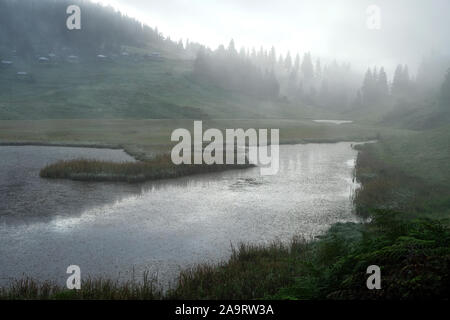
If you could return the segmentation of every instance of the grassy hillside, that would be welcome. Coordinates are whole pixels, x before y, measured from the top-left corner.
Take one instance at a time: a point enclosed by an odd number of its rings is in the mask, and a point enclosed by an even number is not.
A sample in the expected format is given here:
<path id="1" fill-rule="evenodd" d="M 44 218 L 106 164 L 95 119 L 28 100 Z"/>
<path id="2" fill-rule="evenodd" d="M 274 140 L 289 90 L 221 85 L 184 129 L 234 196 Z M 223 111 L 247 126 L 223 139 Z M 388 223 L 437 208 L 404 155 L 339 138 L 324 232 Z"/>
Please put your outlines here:
<path id="1" fill-rule="evenodd" d="M 171 59 L 153 60 L 145 59 L 143 55 L 137 54 L 103 61 L 81 59 L 79 63 L 69 63 L 63 59 L 47 64 L 16 62 L 10 67 L 0 67 L 0 120 L 19 119 L 113 118 L 142 119 L 189 118 L 193 119 L 216 118 L 289 118 L 322 117 L 326 114 L 318 109 L 292 104 L 282 99 L 262 100 L 257 97 L 229 91 L 192 77 L 192 61 L 183 59 Z M 17 72 L 26 72 L 26 75 L 18 75 Z"/>

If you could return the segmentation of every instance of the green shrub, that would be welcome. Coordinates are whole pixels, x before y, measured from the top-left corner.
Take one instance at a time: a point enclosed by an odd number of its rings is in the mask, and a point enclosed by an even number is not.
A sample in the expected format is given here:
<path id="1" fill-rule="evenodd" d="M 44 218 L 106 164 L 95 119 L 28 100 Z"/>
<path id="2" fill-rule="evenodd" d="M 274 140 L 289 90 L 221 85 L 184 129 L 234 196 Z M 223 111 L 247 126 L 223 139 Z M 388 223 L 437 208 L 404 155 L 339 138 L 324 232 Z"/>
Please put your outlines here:
<path id="1" fill-rule="evenodd" d="M 333 234 L 332 229 L 326 240 L 320 240 L 317 244 L 317 253 L 312 263 L 313 267 L 303 276 L 298 278 L 294 285 L 280 290 L 276 297 L 280 298 L 345 299 L 448 299 L 450 292 L 450 229 L 437 220 L 425 219 L 410 220 L 407 215 L 385 210 L 375 212 L 372 221 L 364 226 L 363 235 L 360 240 L 352 240 L 352 244 L 345 249 L 345 240 Z M 366 286 L 366 281 L 369 275 L 365 272 L 370 265 L 377 265 L 381 268 L 382 290 L 369 290 Z"/>

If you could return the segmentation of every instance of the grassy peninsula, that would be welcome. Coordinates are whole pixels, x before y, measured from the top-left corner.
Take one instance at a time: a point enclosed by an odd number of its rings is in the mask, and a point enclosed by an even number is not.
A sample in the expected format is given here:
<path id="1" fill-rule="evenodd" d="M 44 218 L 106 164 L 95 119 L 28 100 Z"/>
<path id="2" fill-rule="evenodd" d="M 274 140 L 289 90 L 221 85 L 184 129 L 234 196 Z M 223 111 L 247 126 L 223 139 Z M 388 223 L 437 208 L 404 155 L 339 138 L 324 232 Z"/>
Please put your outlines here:
<path id="1" fill-rule="evenodd" d="M 195 174 L 215 172 L 234 169 L 243 169 L 255 166 L 250 164 L 234 165 L 221 164 L 205 165 L 190 165 L 186 164 L 176 165 L 171 161 L 169 154 L 163 154 L 157 156 L 150 160 L 134 162 L 125 162 L 121 163 L 93 160 L 82 159 L 66 161 L 61 161 L 47 166 L 40 171 L 41 178 L 66 179 L 84 181 L 109 181 L 135 183 L 153 180 L 175 178 Z"/>

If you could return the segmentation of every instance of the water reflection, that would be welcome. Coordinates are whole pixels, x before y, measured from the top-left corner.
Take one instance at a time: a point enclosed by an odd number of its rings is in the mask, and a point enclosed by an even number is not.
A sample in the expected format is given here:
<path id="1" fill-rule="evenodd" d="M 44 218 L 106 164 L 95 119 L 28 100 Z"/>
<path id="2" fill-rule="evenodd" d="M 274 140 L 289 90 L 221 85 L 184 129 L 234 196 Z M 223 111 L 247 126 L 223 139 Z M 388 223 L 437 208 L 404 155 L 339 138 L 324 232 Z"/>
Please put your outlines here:
<path id="1" fill-rule="evenodd" d="M 71 181 L 40 179 L 39 174 L 40 169 L 46 165 L 61 160 L 68 160 L 82 158 L 122 162 L 135 160 L 120 150 L 57 147 L 23 146 L 19 147 L 13 146 L 0 146 L 0 158 L 2 162 L 0 169 L 0 223 L 27 223 L 49 221 L 56 216 L 71 216 L 79 214 L 102 203 L 108 203 L 119 200 L 131 194 L 138 194 L 142 191 L 139 186 L 122 184 L 106 183 L 101 184 Z"/>

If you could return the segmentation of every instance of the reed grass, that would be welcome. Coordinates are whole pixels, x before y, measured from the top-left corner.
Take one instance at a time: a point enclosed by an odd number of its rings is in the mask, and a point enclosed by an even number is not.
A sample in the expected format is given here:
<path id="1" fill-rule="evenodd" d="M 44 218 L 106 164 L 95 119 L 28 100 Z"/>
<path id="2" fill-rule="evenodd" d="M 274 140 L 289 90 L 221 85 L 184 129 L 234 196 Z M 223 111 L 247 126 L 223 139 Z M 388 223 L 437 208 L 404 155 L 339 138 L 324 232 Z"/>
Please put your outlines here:
<path id="1" fill-rule="evenodd" d="M 174 165 L 171 160 L 169 154 L 164 154 L 147 161 L 129 162 L 123 162 L 121 163 L 95 160 L 81 159 L 65 161 L 60 161 L 45 167 L 40 171 L 40 177 L 44 178 L 77 180 L 82 181 L 110 181 L 135 183 L 153 180 L 175 178 L 195 174 L 216 172 L 234 169 L 244 169 L 254 166 L 250 164 L 233 165 L 221 164 L 205 165 L 207 164 L 197 165 L 189 164 Z"/>
<path id="2" fill-rule="evenodd" d="M 277 292 L 282 287 L 292 284 L 303 263 L 308 256 L 310 248 L 308 242 L 299 237 L 294 237 L 290 243 L 283 243 L 275 241 L 268 245 L 241 244 L 237 248 L 233 248 L 231 257 L 227 261 L 216 264 L 201 264 L 181 272 L 175 288 L 167 292 L 167 298 L 172 299 L 259 299 Z"/>
<path id="3" fill-rule="evenodd" d="M 0 288 L 0 299 L 5 300 L 101 300 L 155 300 L 162 299 L 163 295 L 163 290 L 158 284 L 156 278 L 150 277 L 148 272 L 144 272 L 142 279 L 139 281 L 133 280 L 122 282 L 115 280 L 103 278 L 89 279 L 83 280 L 81 286 L 81 290 L 70 290 L 64 287 L 48 281 L 44 282 L 40 282 L 29 277 L 13 281 L 7 288 Z"/>

